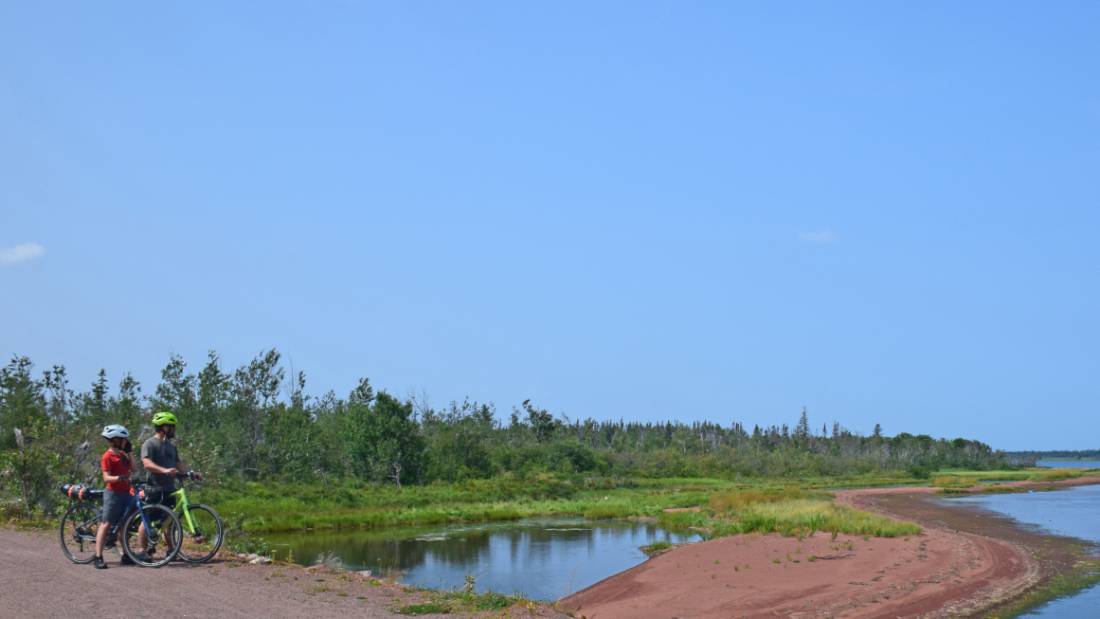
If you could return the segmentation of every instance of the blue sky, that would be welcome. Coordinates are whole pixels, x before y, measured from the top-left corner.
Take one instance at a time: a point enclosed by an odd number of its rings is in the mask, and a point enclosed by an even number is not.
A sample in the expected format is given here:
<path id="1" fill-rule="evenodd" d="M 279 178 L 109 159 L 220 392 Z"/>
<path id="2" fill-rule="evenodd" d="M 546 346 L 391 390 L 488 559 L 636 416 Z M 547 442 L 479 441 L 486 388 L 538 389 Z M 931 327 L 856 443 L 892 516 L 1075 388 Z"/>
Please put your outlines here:
<path id="1" fill-rule="evenodd" d="M 81 389 L 105 366 L 112 381 L 129 369 L 151 390 L 160 369 L 173 352 L 199 366 L 212 348 L 232 367 L 273 346 L 309 378 L 309 391 L 347 393 L 361 375 L 397 394 L 422 393 L 436 406 L 465 397 L 494 402 L 503 413 L 524 399 L 576 417 L 793 423 L 804 405 L 814 425 L 838 420 L 850 429 L 976 437 L 1002 448 L 1100 448 L 1100 291 L 1100 38 L 1099 3 L 561 3 L 275 3 L 39 6 L 12 2 L 0 7 L 0 353 L 30 355 L 40 367 L 63 362 Z"/>

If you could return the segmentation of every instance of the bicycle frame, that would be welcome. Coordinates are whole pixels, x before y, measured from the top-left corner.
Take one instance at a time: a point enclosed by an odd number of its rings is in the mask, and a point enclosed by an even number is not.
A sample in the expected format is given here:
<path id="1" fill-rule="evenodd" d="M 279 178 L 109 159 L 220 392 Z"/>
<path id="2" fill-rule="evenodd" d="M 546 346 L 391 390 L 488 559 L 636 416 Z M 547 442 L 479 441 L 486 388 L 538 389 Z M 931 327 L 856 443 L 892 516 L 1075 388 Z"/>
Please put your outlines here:
<path id="1" fill-rule="evenodd" d="M 109 534 L 117 537 L 118 530 L 126 519 L 134 510 L 138 510 L 144 527 L 146 532 L 153 531 L 152 524 L 148 517 L 144 508 L 144 489 L 138 490 L 135 489 L 134 493 L 130 495 L 130 501 L 120 520 L 109 529 Z"/>
<path id="2" fill-rule="evenodd" d="M 122 518 L 125 521 L 125 516 L 129 516 L 130 511 L 135 509 L 141 512 L 141 521 L 146 531 L 153 531 L 153 523 L 149 521 L 149 517 L 145 512 L 145 487 L 139 490 L 136 490 L 134 494 L 130 495 L 130 507 Z M 122 525 L 121 519 L 115 528 Z"/>
<path id="3" fill-rule="evenodd" d="M 169 494 L 176 498 L 175 511 L 183 516 L 181 519 L 181 524 L 186 527 L 190 534 L 194 534 L 196 530 L 190 509 L 190 505 L 185 488 L 181 483 L 180 488 Z"/>

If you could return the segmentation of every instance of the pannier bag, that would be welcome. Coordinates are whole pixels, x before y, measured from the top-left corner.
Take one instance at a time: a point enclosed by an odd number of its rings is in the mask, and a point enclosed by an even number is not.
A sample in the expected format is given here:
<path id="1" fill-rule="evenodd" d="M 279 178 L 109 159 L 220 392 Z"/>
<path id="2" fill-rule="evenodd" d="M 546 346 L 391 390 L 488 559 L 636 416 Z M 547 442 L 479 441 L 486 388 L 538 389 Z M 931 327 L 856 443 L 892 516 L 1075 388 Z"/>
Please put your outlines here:
<path id="1" fill-rule="evenodd" d="M 144 502 L 152 504 L 162 503 L 164 497 L 164 493 L 161 489 L 146 486 L 137 491 L 139 496 Z"/>
<path id="2" fill-rule="evenodd" d="M 102 497 L 103 490 L 91 488 L 83 484 L 71 483 L 66 483 L 59 487 L 60 492 L 73 500 L 94 500 Z"/>

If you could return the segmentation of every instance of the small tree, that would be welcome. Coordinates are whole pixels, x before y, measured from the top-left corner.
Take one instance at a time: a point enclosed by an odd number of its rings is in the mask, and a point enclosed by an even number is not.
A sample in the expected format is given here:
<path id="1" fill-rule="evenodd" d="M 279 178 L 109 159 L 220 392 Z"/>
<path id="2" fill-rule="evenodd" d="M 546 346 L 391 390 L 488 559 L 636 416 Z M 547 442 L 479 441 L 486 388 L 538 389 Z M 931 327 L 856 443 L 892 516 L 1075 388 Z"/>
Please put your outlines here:
<path id="1" fill-rule="evenodd" d="M 418 425 L 413 418 L 412 402 L 401 402 L 383 391 L 377 394 L 370 418 L 376 428 L 373 434 L 378 438 L 374 449 L 379 473 L 382 477 L 391 479 L 400 489 L 404 475 L 417 472 L 422 459 L 423 442 Z"/>
<path id="2" fill-rule="evenodd" d="M 801 413 L 799 421 L 794 432 L 794 438 L 799 441 L 804 441 L 808 439 L 810 435 L 810 430 L 807 411 L 805 407 L 803 407 Z"/>
<path id="3" fill-rule="evenodd" d="M 550 412 L 544 409 L 539 409 L 530 403 L 530 400 L 525 400 L 522 405 L 527 413 L 527 422 L 530 426 L 537 442 L 547 442 L 552 439 L 558 427 L 558 423 Z"/>

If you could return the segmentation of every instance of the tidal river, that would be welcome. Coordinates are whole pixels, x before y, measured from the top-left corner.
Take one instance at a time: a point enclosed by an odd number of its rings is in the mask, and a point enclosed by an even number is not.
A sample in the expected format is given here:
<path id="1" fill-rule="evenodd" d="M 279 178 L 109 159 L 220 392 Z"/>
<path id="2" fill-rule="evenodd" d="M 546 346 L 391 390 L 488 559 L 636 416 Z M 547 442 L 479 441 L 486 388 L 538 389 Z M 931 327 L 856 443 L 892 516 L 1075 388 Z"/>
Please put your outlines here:
<path id="1" fill-rule="evenodd" d="M 1018 494 L 986 495 L 949 499 L 953 503 L 957 502 L 966 503 L 1004 514 L 1024 524 L 1034 526 L 1055 533 L 1084 539 L 1100 543 L 1100 485 L 1093 485 L 1052 492 L 1034 492 Z M 1095 619 L 1100 616 L 1100 585 L 1077 594 L 1051 602 L 1023 617 L 1036 618 Z"/>
<path id="2" fill-rule="evenodd" d="M 265 536 L 275 547 L 280 559 L 291 555 L 294 561 L 307 565 L 336 558 L 345 568 L 352 570 L 371 570 L 375 575 L 394 574 L 405 584 L 451 590 L 462 589 L 471 576 L 476 590 L 523 595 L 531 599 L 552 601 L 589 586 L 605 578 L 643 562 L 647 558 L 639 547 L 661 541 L 677 544 L 698 541 L 698 535 L 673 533 L 650 523 L 572 520 L 532 520 L 515 523 L 471 525 L 413 531 L 310 532 Z"/>
<path id="3" fill-rule="evenodd" d="M 1100 461 L 1096 460 L 1040 460 L 1035 464 L 1040 467 L 1055 468 L 1077 468 L 1100 469 Z"/>

